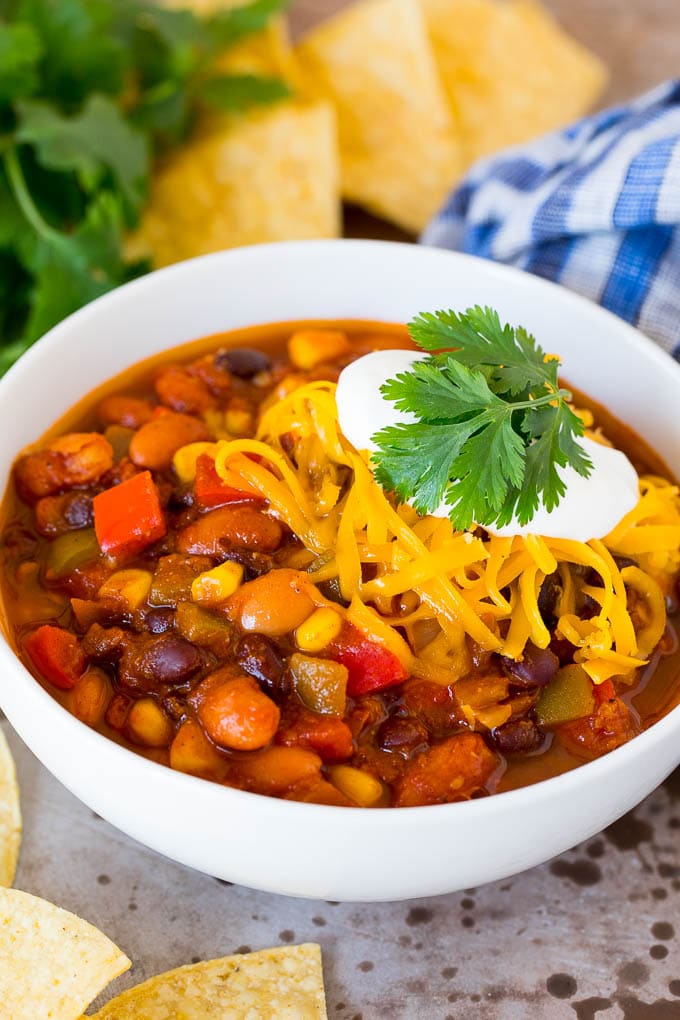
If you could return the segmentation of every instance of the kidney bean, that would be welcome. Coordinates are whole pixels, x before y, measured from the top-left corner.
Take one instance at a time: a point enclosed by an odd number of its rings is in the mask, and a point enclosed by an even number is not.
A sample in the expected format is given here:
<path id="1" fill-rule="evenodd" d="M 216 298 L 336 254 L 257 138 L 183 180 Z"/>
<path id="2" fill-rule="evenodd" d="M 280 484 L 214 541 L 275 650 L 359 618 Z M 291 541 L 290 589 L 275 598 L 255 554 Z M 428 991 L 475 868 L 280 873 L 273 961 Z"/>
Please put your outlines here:
<path id="1" fill-rule="evenodd" d="M 167 469 L 170 465 L 175 452 L 181 447 L 190 443 L 209 440 L 211 435 L 204 423 L 198 419 L 185 414 L 168 412 L 159 415 L 142 426 L 136 433 L 130 442 L 129 455 L 135 465 L 154 471 Z"/>
<path id="2" fill-rule="evenodd" d="M 215 355 L 215 363 L 220 368 L 228 370 L 231 374 L 243 379 L 249 379 L 261 372 L 269 370 L 271 366 L 271 362 L 268 356 L 262 352 L 251 348 L 232 348 L 218 350 Z"/>
<path id="3" fill-rule="evenodd" d="M 257 680 L 262 690 L 276 701 L 292 692 L 292 682 L 285 670 L 285 664 L 274 643 L 269 640 L 261 634 L 247 634 L 240 639 L 235 648 L 235 659 L 244 671 Z"/>
<path id="4" fill-rule="evenodd" d="M 519 718 L 508 722 L 492 731 L 491 737 L 494 744 L 498 750 L 505 754 L 527 753 L 539 749 L 544 739 L 544 734 L 533 720 L 525 718 Z"/>
<path id="5" fill-rule="evenodd" d="M 140 613 L 139 626 L 139 630 L 145 630 L 152 634 L 161 634 L 173 630 L 175 615 L 172 609 L 165 607 L 159 607 L 157 608 L 149 608 Z"/>
<path id="6" fill-rule="evenodd" d="M 52 440 L 41 450 L 23 457 L 18 462 L 15 469 L 17 485 L 21 495 L 31 501 L 77 486 L 86 485 L 97 480 L 113 467 L 113 450 L 110 443 L 100 433 L 70 433 Z"/>
<path id="7" fill-rule="evenodd" d="M 376 737 L 379 747 L 384 750 L 398 753 L 408 758 L 416 749 L 425 747 L 428 742 L 428 731 L 421 721 L 410 717 L 389 716 L 378 728 Z"/>
<path id="8" fill-rule="evenodd" d="M 544 687 L 551 681 L 559 667 L 559 659 L 550 648 L 540 649 L 528 641 L 521 661 L 515 661 L 507 657 L 501 656 L 501 662 L 504 670 L 513 685 L 525 688 Z"/>
<path id="9" fill-rule="evenodd" d="M 164 634 L 157 636 L 140 635 L 134 642 L 127 643 L 120 661 L 118 676 L 120 684 L 135 692 L 147 694 L 156 692 L 163 687 L 175 687 L 184 685 L 202 666 L 203 660 L 199 649 L 185 639 L 168 634 Z"/>
<path id="10" fill-rule="evenodd" d="M 214 556 L 224 556 L 230 547 L 242 547 L 268 552 L 277 548 L 281 540 L 282 532 L 280 523 L 252 506 L 238 505 L 224 507 L 202 515 L 178 535 L 178 548 L 181 552 Z"/>

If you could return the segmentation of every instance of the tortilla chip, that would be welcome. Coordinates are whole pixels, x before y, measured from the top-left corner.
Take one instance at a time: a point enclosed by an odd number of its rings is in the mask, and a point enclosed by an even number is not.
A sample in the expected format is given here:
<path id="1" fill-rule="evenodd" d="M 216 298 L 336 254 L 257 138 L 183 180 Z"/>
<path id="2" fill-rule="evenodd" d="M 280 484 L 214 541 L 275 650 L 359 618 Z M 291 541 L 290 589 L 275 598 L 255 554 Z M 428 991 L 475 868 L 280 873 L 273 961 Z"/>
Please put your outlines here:
<path id="1" fill-rule="evenodd" d="M 118 975 L 129 968 L 131 962 L 104 934 L 84 920 L 46 901 L 17 890 L 3 888 L 0 892 L 0 993 L 1 1015 L 12 1020 L 76 1020 L 93 999 Z"/>
<path id="2" fill-rule="evenodd" d="M 95 1014 L 97 1020 L 222 1020 L 323 1020 L 327 1017 L 319 946 L 314 943 L 268 949 L 244 955 L 237 955 L 178 968 L 155 977 L 119 995 Z"/>
<path id="3" fill-rule="evenodd" d="M 285 102 L 268 109 L 226 119 L 219 130 L 199 137 L 171 155 L 154 177 L 150 201 L 143 215 L 141 226 L 126 246 L 129 256 L 151 254 L 157 267 L 226 248 L 270 241 L 336 237 L 340 229 L 336 135 L 333 112 L 329 105 Z"/>
<path id="4" fill-rule="evenodd" d="M 361 0 L 308 33 L 296 49 L 304 88 L 312 96 L 331 98 L 338 116 L 343 196 L 413 232 L 419 231 L 440 206 L 461 170 L 460 146 L 429 44 L 422 14 L 415 0 Z"/>
<path id="5" fill-rule="evenodd" d="M 438 67 L 459 128 L 466 164 L 506 146 L 518 144 L 564 125 L 586 113 L 601 93 L 607 80 L 607 72 L 600 60 L 566 34 L 547 11 L 533 0 L 420 0 Z"/>
<path id="6" fill-rule="evenodd" d="M 18 860 L 22 826 L 18 787 L 14 762 L 10 750 L 3 732 L 0 729 L 0 886 L 11 886 L 14 880 Z"/>

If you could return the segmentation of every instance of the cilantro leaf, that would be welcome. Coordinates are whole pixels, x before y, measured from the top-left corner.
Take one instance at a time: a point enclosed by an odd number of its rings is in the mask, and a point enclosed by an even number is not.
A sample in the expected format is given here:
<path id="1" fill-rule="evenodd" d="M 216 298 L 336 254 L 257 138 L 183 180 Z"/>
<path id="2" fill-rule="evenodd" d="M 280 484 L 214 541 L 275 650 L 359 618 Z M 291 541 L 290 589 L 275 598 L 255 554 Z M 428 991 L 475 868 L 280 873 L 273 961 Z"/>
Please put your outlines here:
<path id="1" fill-rule="evenodd" d="M 416 361 L 411 369 L 387 381 L 380 392 L 401 411 L 410 413 L 416 420 L 385 428 L 372 437 L 377 449 L 373 456 L 376 479 L 402 501 L 409 500 L 420 513 L 436 513 L 443 500 L 450 508 L 449 517 L 458 528 L 507 524 L 515 515 L 522 526 L 531 520 L 542 502 L 549 511 L 555 508 L 566 491 L 559 469 L 569 466 L 586 478 L 593 467 L 578 439 L 583 433 L 583 423 L 567 404 L 572 394 L 559 386 L 556 360 L 547 358 L 538 343 L 523 329 L 502 325 L 496 311 L 475 307 L 459 315 L 453 311 L 420 314 L 410 325 L 411 334 L 424 350 L 437 351 L 455 346 L 455 351 Z"/>
<path id="2" fill-rule="evenodd" d="M 39 84 L 38 63 L 44 51 L 39 38 L 33 28 L 27 24 L 8 25 L 0 23 L 0 103 L 30 95 L 35 91 Z"/>
<path id="3" fill-rule="evenodd" d="M 217 12 L 207 19 L 206 26 L 211 38 L 213 48 L 218 50 L 232 46 L 248 36 L 264 29 L 272 17 L 283 12 L 289 6 L 290 0 L 253 0 L 253 2 L 243 4 Z"/>
<path id="4" fill-rule="evenodd" d="M 105 171 L 110 171 L 124 196 L 134 210 L 139 208 L 143 199 L 148 169 L 148 148 L 143 135 L 129 125 L 116 105 L 107 97 L 96 94 L 90 97 L 80 113 L 71 117 L 65 117 L 47 103 L 33 100 L 20 101 L 16 104 L 19 120 L 16 136 L 16 142 L 33 145 L 38 161 L 48 169 L 76 172 L 85 191 L 93 191 L 99 184 Z"/>

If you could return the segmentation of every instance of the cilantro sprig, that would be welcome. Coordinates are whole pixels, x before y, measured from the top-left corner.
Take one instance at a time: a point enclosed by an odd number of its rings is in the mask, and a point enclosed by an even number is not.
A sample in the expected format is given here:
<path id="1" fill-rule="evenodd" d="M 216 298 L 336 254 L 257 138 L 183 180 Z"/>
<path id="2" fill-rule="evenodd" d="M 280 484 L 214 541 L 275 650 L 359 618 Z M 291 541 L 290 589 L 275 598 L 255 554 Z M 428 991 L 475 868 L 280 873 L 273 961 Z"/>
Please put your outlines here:
<path id="1" fill-rule="evenodd" d="M 225 73 L 220 64 L 225 51 L 261 28 L 286 5 L 287 0 L 253 0 L 203 17 L 146 0 L 0 0 L 0 375 L 47 329 L 82 305 L 151 267 L 144 263 L 126 261 L 121 240 L 125 230 L 135 225 L 146 201 L 153 158 L 185 139 L 205 108 L 236 112 L 283 98 L 289 93 L 283 81 L 267 76 Z"/>
<path id="2" fill-rule="evenodd" d="M 409 500 L 421 514 L 433 513 L 444 501 L 450 508 L 449 517 L 458 528 L 507 524 L 514 516 L 522 526 L 529 523 L 542 503 L 549 512 L 557 506 L 567 489 L 558 469 L 570 466 L 579 474 L 588 478 L 593 466 L 578 438 L 583 435 L 583 423 L 568 405 L 572 394 L 558 384 L 558 360 L 547 355 L 525 328 L 502 324 L 495 310 L 475 306 L 460 314 L 450 310 L 419 314 L 409 325 L 410 337 L 431 356 L 415 362 L 411 371 L 401 373 L 381 387 L 382 396 L 417 420 L 386 427 L 372 437 L 378 448 L 373 457 L 376 478 L 386 490 L 393 491 L 401 502 Z"/>

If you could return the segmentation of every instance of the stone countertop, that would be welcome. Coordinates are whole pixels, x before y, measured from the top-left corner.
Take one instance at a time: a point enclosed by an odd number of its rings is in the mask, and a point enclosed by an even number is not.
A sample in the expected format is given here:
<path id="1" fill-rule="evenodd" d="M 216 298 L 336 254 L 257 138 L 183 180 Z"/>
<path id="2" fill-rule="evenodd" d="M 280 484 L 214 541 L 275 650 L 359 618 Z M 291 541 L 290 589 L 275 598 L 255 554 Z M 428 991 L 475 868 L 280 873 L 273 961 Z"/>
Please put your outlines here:
<path id="1" fill-rule="evenodd" d="M 322 946 L 330 1020 L 416 1020 L 526 1020 L 680 1020 L 680 946 L 674 930 L 680 923 L 680 770 L 630 814 L 593 839 L 545 865 L 499 883 L 438 898 L 393 904 L 358 905 L 288 899 L 225 884 L 163 859 L 118 832 L 77 801 L 50 776 L 4 723 L 17 762 L 25 827 L 17 885 L 77 913 L 103 929 L 134 960 L 134 968 L 111 986 L 112 994 L 166 969 L 192 961 L 289 942 L 318 941 Z M 549 5 L 568 30 L 605 58 L 613 73 L 605 103 L 626 99 L 680 70 L 679 0 L 550 0 Z M 291 15 L 296 33 L 342 4 L 344 0 L 298 0 Z M 358 217 L 351 231 L 369 236 L 396 237 L 399 233 L 368 217 Z"/>

